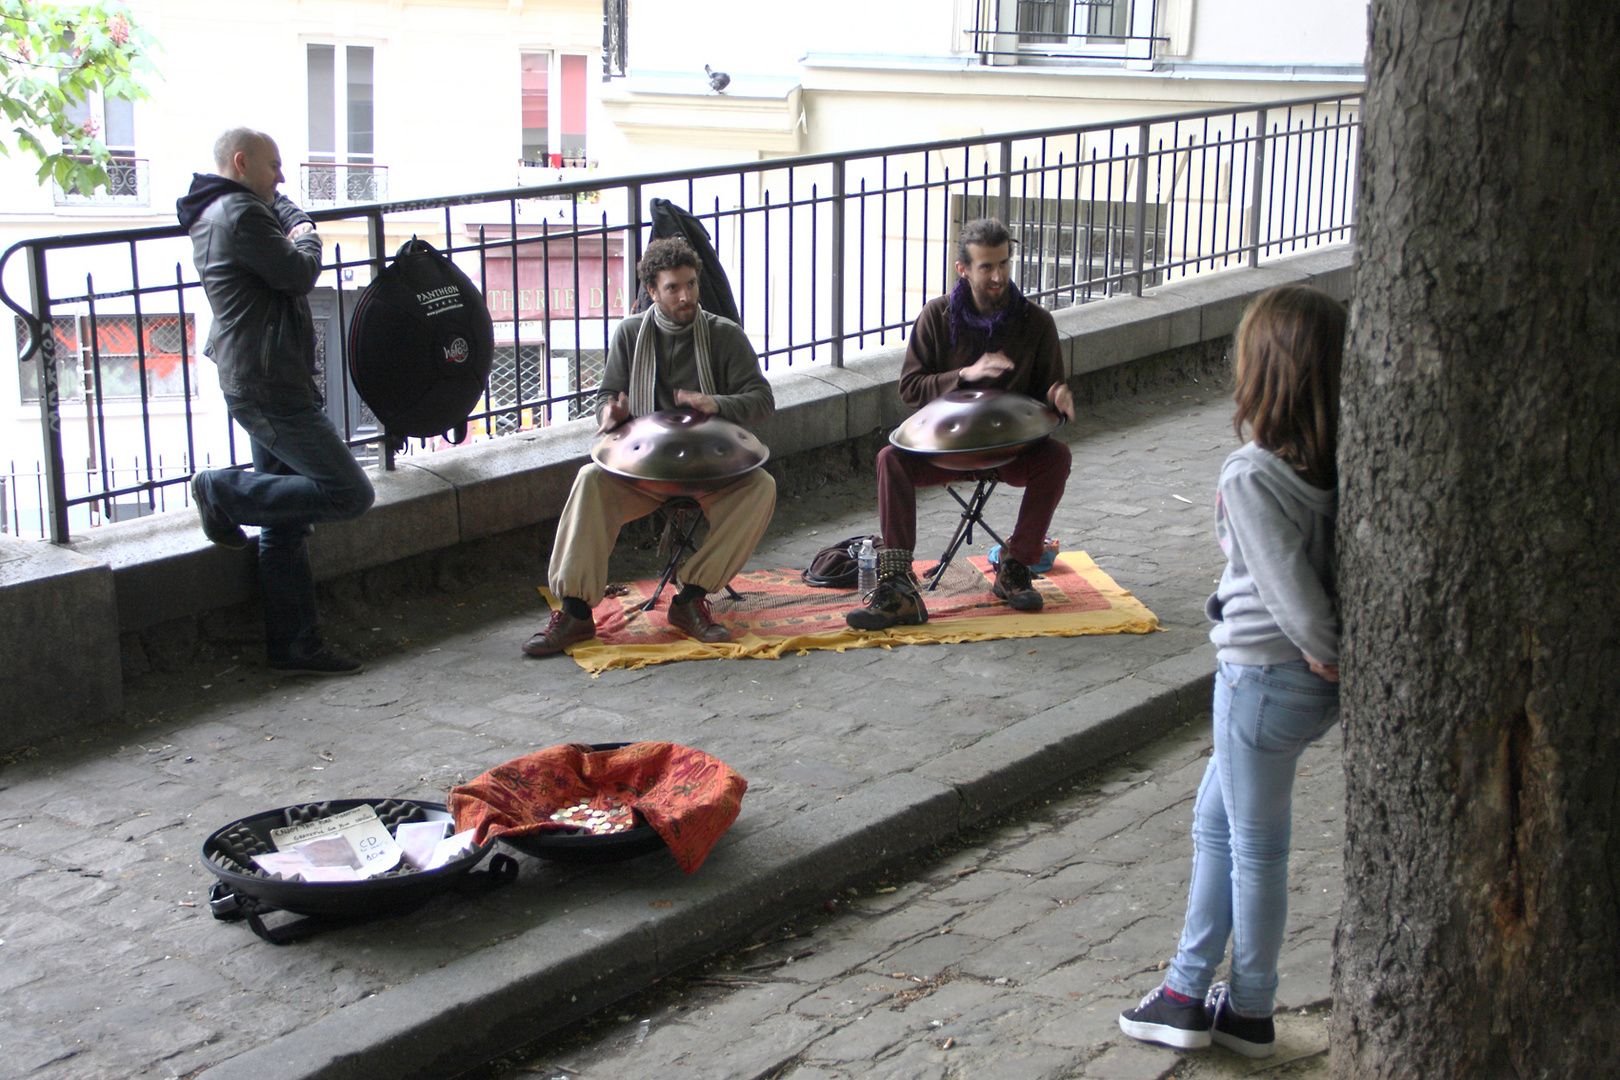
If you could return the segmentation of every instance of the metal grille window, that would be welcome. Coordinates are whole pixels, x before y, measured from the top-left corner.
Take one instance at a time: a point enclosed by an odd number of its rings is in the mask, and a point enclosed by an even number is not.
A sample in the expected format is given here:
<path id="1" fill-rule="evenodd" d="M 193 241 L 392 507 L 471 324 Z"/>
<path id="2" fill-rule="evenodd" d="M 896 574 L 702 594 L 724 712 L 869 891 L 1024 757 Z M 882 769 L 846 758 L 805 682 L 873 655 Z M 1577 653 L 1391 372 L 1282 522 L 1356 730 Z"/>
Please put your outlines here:
<path id="1" fill-rule="evenodd" d="M 183 335 L 179 315 L 153 315 L 142 318 L 102 315 L 95 319 L 70 317 L 53 319 L 59 397 L 63 400 L 84 400 L 87 391 L 105 400 L 141 398 L 143 370 L 146 398 L 196 396 L 194 317 L 186 315 Z M 38 372 L 34 358 L 19 365 L 21 398 L 25 402 L 39 401 Z M 19 352 L 26 347 L 27 327 L 20 318 L 16 320 Z"/>
<path id="2" fill-rule="evenodd" d="M 600 349 L 562 350 L 555 355 L 566 363 L 568 391 L 577 395 L 568 402 L 568 417 L 573 420 L 592 414 L 591 400 L 605 373 L 606 361 L 606 351 Z"/>
<path id="3" fill-rule="evenodd" d="M 535 426 L 531 409 L 516 409 L 521 404 L 545 398 L 545 385 L 542 367 L 542 345 L 524 344 L 517 346 L 496 344 L 488 384 L 489 406 L 491 410 L 510 409 L 492 417 L 493 434 L 502 435 Z"/>

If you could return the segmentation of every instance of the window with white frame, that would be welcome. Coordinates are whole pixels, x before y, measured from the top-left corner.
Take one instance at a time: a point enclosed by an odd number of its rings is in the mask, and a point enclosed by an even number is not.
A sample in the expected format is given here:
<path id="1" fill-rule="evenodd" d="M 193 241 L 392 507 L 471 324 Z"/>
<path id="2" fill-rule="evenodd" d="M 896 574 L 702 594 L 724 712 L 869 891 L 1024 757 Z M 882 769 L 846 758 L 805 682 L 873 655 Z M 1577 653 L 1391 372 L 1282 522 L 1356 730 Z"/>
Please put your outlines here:
<path id="1" fill-rule="evenodd" d="M 85 133 L 100 140 L 110 153 L 110 160 L 103 165 L 108 177 L 108 184 L 93 191 L 82 191 L 76 187 L 56 190 L 57 205 L 118 203 L 144 205 L 148 202 L 146 161 L 136 158 L 134 102 L 105 95 L 94 90 L 85 101 L 65 105 L 63 111 L 66 118 Z"/>
<path id="2" fill-rule="evenodd" d="M 375 145 L 376 49 L 371 46 L 310 43 L 306 44 L 308 157 L 301 167 L 301 188 L 305 205 L 335 205 L 379 201 L 387 196 L 386 169 L 378 164 Z"/>
<path id="3" fill-rule="evenodd" d="M 525 50 L 520 53 L 521 161 L 526 165 L 584 165 L 587 156 L 586 107 L 587 56 L 542 50 Z"/>
<path id="4" fill-rule="evenodd" d="M 1119 60 L 1129 62 L 1151 62 L 1157 47 L 1169 41 L 1156 20 L 1164 0 L 979 0 L 969 33 L 974 51 L 978 52 L 985 63 L 997 65 L 1074 60 Z"/>

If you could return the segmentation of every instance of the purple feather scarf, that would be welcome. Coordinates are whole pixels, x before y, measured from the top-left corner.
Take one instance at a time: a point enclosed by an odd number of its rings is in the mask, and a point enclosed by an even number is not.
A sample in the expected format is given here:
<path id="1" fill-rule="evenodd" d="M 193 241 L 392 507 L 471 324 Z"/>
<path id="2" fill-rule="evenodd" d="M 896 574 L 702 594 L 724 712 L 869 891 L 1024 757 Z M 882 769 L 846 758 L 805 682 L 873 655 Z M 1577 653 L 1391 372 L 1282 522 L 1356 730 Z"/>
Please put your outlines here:
<path id="1" fill-rule="evenodd" d="M 1023 297 L 1015 283 L 1009 281 L 1007 303 L 988 315 L 981 315 L 974 304 L 970 287 L 965 278 L 959 278 L 948 299 L 947 307 L 952 347 L 964 330 L 974 330 L 986 336 L 986 351 L 995 351 L 995 339 L 1014 311 L 1022 308 Z"/>

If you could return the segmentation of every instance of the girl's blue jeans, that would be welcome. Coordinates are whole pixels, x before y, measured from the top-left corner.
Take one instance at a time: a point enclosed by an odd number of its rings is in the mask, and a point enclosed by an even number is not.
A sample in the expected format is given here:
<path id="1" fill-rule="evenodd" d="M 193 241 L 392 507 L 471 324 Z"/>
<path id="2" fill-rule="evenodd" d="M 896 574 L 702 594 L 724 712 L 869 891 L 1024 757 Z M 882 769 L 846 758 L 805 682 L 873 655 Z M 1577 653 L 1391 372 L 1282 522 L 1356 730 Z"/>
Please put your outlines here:
<path id="1" fill-rule="evenodd" d="M 1238 1015 L 1258 1018 L 1271 1016 L 1278 978 L 1277 967 L 1287 916 L 1288 865 L 1291 837 L 1291 795 L 1298 759 L 1338 718 L 1338 686 L 1313 674 L 1304 660 L 1264 667 L 1219 662 L 1214 695 L 1213 752 L 1196 798 L 1193 827 L 1194 855 L 1186 918 L 1177 953 L 1164 983 L 1174 991 L 1200 999 L 1205 995 L 1232 939 L 1231 1006 Z"/>

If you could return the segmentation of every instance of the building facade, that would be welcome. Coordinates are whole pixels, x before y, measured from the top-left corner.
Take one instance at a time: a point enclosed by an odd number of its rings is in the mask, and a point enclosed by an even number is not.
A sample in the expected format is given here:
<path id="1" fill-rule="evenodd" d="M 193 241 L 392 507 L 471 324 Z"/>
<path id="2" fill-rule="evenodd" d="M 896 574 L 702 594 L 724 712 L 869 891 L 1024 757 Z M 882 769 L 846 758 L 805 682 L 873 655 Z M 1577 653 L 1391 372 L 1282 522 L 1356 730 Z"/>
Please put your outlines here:
<path id="1" fill-rule="evenodd" d="M 279 139 L 289 195 L 314 211 L 571 181 L 1134 118 L 1360 89 L 1365 0 L 1299 5 L 1276 0 L 891 0 L 879 5 L 833 0 L 796 12 L 734 0 L 693 5 L 644 0 L 131 0 L 134 15 L 161 43 L 148 101 L 91 101 L 83 110 L 114 154 L 111 187 L 91 194 L 38 186 L 25 158 L 0 159 L 0 249 L 27 238 L 174 224 L 174 201 L 211 162 L 212 139 L 238 123 L 266 130 Z M 232 436 L 211 363 L 199 358 L 210 315 L 191 281 L 189 243 L 177 237 L 127 250 L 114 245 L 55 252 L 50 263 L 60 420 L 68 488 L 100 491 L 247 457 L 245 441 Z M 489 249 L 457 260 L 483 285 L 498 331 L 491 405 L 528 400 L 539 383 L 551 397 L 590 386 L 612 328 L 636 298 L 622 195 L 599 201 L 592 192 L 389 215 L 381 237 L 389 253 L 415 233 L 439 245 Z M 42 426 L 36 359 L 0 381 L 0 529 L 34 536 Z M 370 278 L 371 239 L 361 218 L 322 224 L 329 263 L 312 301 L 325 342 L 343 333 L 344 307 Z M 715 231 L 722 259 L 757 268 L 765 315 L 747 324 L 764 347 L 770 322 L 791 327 L 797 299 L 773 280 L 782 255 Z M 687 188 L 718 215 L 771 199 L 793 201 L 781 175 L 755 173 L 747 190 Z M 151 497 L 129 496 L 77 507 L 76 529 L 155 509 Z M 357 436 L 374 423 L 336 372 L 327 384 L 333 418 Z M 567 417 L 560 407 L 490 422 L 481 437 Z M 6 293 L 25 302 L 30 290 L 24 259 L 4 267 Z M 28 334 L 17 319 L 0 355 L 20 355 Z M 1044 202 L 1023 199 L 1014 213 L 1044 216 Z M 959 215 L 987 209 L 962 196 Z M 986 153 L 959 168 L 991 169 Z M 816 259 L 813 243 L 792 258 Z"/>

